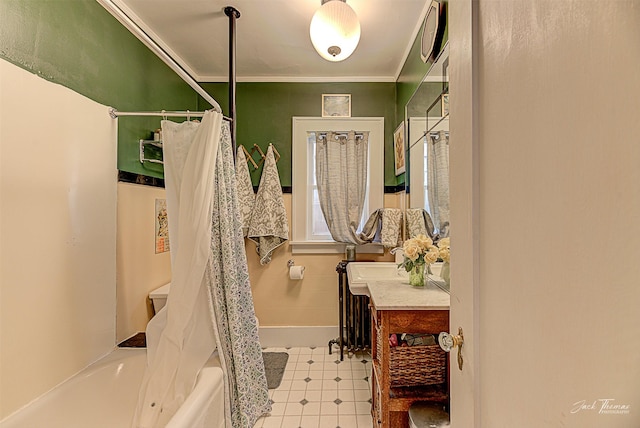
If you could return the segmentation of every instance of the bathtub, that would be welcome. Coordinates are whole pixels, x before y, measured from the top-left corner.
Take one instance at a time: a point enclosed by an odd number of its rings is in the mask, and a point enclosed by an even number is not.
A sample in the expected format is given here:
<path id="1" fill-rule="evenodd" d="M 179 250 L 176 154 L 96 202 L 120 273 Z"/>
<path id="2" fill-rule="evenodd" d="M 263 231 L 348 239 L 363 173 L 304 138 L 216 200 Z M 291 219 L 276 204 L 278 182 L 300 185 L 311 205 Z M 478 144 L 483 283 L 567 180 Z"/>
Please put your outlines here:
<path id="1" fill-rule="evenodd" d="M 146 363 L 146 349 L 117 349 L 108 355 L 58 386 L 0 423 L 1 428 L 130 428 Z M 191 428 L 203 426 L 217 428 L 224 428 L 224 391 L 223 376 L 217 356 L 213 356 L 200 372 L 194 390 L 166 427 L 171 428 Z"/>

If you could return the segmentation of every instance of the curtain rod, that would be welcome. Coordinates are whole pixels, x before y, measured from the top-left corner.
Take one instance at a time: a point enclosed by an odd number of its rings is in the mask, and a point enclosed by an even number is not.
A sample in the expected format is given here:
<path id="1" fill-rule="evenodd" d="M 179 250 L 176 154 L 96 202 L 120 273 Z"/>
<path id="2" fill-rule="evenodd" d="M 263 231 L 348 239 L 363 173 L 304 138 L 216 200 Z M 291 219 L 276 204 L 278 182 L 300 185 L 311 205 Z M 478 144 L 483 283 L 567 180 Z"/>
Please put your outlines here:
<path id="1" fill-rule="evenodd" d="M 166 117 L 203 117 L 205 112 L 199 111 L 155 111 L 151 111 L 125 112 L 121 112 L 113 108 L 109 108 L 109 114 L 111 118 L 115 119 L 120 116 L 143 116 Z M 223 116 L 223 120 L 232 121 L 232 119 L 225 116 Z"/>
<path id="2" fill-rule="evenodd" d="M 336 132 L 334 130 L 334 134 L 336 134 L 336 138 L 341 137 L 346 137 L 348 136 L 348 132 L 344 131 L 340 131 Z M 325 140 L 327 136 L 327 132 L 321 132 L 317 135 L 321 138 L 325 138 Z M 357 132 L 354 134 L 356 138 L 363 138 L 364 134 L 360 132 Z"/>
<path id="3" fill-rule="evenodd" d="M 409 146 L 409 149 L 413 148 L 415 145 L 421 141 L 429 134 L 430 137 L 437 137 L 436 139 L 440 138 L 439 137 L 439 132 L 444 132 L 447 137 L 449 135 L 449 131 L 424 131 L 422 132 L 424 133 Z"/>
<path id="4" fill-rule="evenodd" d="M 191 75 L 181 66 L 161 47 L 112 0 L 97 0 L 101 5 L 148 47 L 175 72 L 193 89 L 207 101 L 211 104 L 216 111 L 222 113 L 222 110 L 218 102 L 199 85 Z"/>

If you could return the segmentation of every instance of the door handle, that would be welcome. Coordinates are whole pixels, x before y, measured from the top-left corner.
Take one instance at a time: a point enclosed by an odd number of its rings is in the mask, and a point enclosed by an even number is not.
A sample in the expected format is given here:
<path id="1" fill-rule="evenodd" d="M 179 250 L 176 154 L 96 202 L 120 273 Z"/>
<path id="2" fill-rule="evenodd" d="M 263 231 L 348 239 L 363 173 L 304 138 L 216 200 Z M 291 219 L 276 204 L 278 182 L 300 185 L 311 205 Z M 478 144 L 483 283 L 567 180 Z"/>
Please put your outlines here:
<path id="1" fill-rule="evenodd" d="M 457 357 L 459 370 L 462 370 L 463 364 L 463 357 L 461 351 L 464 341 L 463 334 L 463 330 L 459 326 L 458 335 L 452 335 L 446 332 L 441 332 L 438 337 L 438 342 L 441 348 L 446 352 L 450 352 L 453 348 L 458 347 L 458 352 Z"/>

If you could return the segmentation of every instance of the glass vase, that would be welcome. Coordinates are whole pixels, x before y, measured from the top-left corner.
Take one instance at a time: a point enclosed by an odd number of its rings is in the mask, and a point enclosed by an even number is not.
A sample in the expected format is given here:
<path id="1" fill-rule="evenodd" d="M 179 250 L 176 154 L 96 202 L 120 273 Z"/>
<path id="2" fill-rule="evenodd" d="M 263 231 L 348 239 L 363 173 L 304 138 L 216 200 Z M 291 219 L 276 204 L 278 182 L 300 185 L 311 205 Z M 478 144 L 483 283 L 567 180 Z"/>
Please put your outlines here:
<path id="1" fill-rule="evenodd" d="M 425 283 L 425 264 L 416 264 L 410 272 L 409 283 L 413 286 L 420 287 L 424 287 Z"/>

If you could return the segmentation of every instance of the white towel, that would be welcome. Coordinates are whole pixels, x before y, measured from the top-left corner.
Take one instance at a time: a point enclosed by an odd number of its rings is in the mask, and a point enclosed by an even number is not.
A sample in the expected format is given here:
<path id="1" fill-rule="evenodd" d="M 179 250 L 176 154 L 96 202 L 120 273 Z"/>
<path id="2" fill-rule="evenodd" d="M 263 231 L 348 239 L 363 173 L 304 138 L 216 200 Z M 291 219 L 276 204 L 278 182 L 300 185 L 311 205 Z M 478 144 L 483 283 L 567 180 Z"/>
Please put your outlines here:
<path id="1" fill-rule="evenodd" d="M 272 252 L 278 247 L 288 240 L 288 221 L 284 203 L 281 185 L 272 146 L 270 145 L 266 153 L 264 166 L 256 198 L 249 228 L 248 237 L 256 243 L 256 248 L 262 265 L 268 264 L 271 260 Z"/>
<path id="2" fill-rule="evenodd" d="M 247 236 L 249 228 L 255 200 L 255 196 L 247 162 L 244 152 L 240 146 L 238 147 L 235 166 L 237 187 L 238 200 L 241 216 L 241 220 L 243 235 L 245 237 Z"/>

